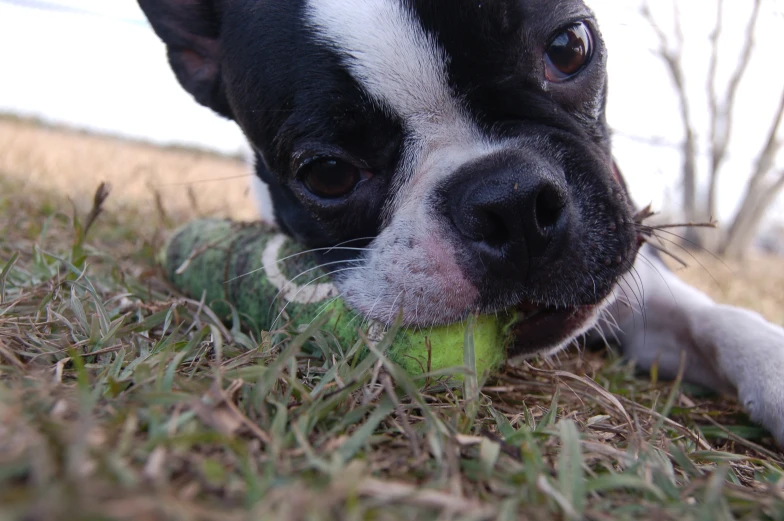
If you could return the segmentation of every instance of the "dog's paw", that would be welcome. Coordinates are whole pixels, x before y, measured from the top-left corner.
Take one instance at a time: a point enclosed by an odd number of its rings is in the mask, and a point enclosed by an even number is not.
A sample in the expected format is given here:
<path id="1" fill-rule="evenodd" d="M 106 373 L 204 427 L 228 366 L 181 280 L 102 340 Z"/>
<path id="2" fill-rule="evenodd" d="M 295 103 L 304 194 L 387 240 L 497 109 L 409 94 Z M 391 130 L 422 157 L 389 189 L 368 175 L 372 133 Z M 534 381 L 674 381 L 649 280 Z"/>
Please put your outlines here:
<path id="1" fill-rule="evenodd" d="M 784 448 L 784 383 L 780 382 L 761 381 L 757 384 L 739 390 L 739 399 L 752 420 L 766 428 L 773 436 L 780 447 Z"/>
<path id="2" fill-rule="evenodd" d="M 784 448 L 784 329 L 768 322 L 757 313 L 729 306 L 718 305 L 698 319 L 700 324 L 693 324 L 693 333 L 697 336 L 696 340 L 704 345 L 710 343 L 717 362 L 727 379 L 732 382 L 737 390 L 739 400 L 753 421 L 757 422 L 769 430 L 780 446 Z"/>

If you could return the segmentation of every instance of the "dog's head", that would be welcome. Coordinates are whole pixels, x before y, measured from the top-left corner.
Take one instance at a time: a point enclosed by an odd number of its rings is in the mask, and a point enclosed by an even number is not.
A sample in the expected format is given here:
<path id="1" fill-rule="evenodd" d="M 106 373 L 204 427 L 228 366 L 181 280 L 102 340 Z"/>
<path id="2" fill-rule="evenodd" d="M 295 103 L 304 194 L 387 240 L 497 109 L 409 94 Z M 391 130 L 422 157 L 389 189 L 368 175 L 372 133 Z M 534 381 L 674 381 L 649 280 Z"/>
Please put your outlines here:
<path id="1" fill-rule="evenodd" d="M 239 123 L 257 154 L 257 174 L 268 184 L 280 227 L 312 247 L 342 246 L 331 250 L 326 260 L 347 261 L 334 276 L 347 302 L 370 318 L 392 322 L 401 310 L 404 324 L 426 325 L 453 322 L 473 312 L 492 312 L 513 306 L 532 316 L 520 325 L 515 355 L 557 348 L 590 327 L 622 274 L 630 268 L 638 246 L 628 195 L 613 165 L 604 113 L 606 88 L 605 49 L 591 12 L 578 0 L 139 0 L 156 31 L 167 44 L 170 62 L 181 84 L 201 103 Z"/>

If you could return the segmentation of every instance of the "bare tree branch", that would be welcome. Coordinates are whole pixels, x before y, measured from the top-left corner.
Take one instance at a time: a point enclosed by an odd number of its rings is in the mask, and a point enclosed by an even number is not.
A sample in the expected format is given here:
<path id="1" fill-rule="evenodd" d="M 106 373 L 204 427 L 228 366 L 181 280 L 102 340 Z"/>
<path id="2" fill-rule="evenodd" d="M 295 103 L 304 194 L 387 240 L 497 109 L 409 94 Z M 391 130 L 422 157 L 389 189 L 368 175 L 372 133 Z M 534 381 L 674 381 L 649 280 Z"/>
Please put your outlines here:
<path id="1" fill-rule="evenodd" d="M 777 181 L 772 187 L 771 192 L 774 198 L 778 196 L 778 192 L 780 192 L 784 186 L 784 170 L 781 171 L 776 174 L 779 176 Z"/>
<path id="2" fill-rule="evenodd" d="M 750 182 L 750 187 L 755 187 L 770 170 L 773 167 L 777 154 L 783 143 L 777 138 L 779 128 L 784 118 L 784 90 L 783 88 L 777 109 L 764 146 L 758 158 L 755 169 Z"/>
<path id="3" fill-rule="evenodd" d="M 718 58 L 718 49 L 723 13 L 723 0 L 719 0 L 716 29 L 712 37 L 712 48 L 711 67 L 709 77 L 709 88 L 711 120 L 711 142 L 712 154 L 708 202 L 708 215 L 714 215 L 718 174 L 723 163 L 726 158 L 732 128 L 733 114 L 739 86 L 747 71 L 755 45 L 755 35 L 760 13 L 761 0 L 754 0 L 753 10 L 746 27 L 743 48 L 735 69 L 729 79 L 727 91 L 723 103 L 719 104 L 716 92 L 715 80 Z"/>
<path id="4" fill-rule="evenodd" d="M 755 39 L 761 15 L 762 0 L 752 0 L 750 17 L 744 23 L 744 38 L 737 61 L 727 80 L 724 92 L 718 79 L 720 64 L 720 43 L 726 21 L 726 1 L 716 0 L 716 21 L 711 37 L 711 53 L 708 66 L 707 87 L 709 115 L 709 170 L 710 182 L 707 197 L 698 199 L 696 166 L 698 154 L 697 136 L 691 114 L 683 64 L 684 36 L 677 0 L 673 0 L 674 18 L 674 35 L 663 30 L 658 24 L 650 9 L 650 0 L 642 0 L 641 15 L 647 21 L 658 40 L 657 53 L 665 65 L 680 103 L 680 118 L 685 136 L 679 147 L 683 156 L 683 163 L 681 172 L 683 187 L 683 212 L 689 221 L 705 220 L 715 215 L 719 174 L 728 158 L 735 110 L 740 86 L 747 74 L 756 44 Z M 722 251 L 737 256 L 741 255 L 754 239 L 755 233 L 767 210 L 784 188 L 784 170 L 772 174 L 778 154 L 784 143 L 777 135 L 784 119 L 784 90 L 769 131 L 758 155 L 741 204 L 721 245 Z M 711 237 L 705 236 L 690 228 L 687 239 L 703 246 L 711 241 Z"/>
<path id="5" fill-rule="evenodd" d="M 712 119 L 711 124 L 711 142 L 715 142 L 715 138 L 717 133 L 717 120 L 716 116 L 718 112 L 718 95 L 716 85 L 716 81 L 718 66 L 719 43 L 723 27 L 724 7 L 724 0 L 718 0 L 717 5 L 716 23 L 710 38 L 711 44 L 711 54 L 709 64 L 707 87 L 709 98 L 710 115 Z"/>
<path id="6" fill-rule="evenodd" d="M 720 38 L 722 33 L 724 10 L 724 0 L 718 0 L 716 18 L 716 23 L 710 39 L 711 43 L 711 54 L 709 66 L 707 86 L 709 106 L 710 128 L 711 157 L 712 161 L 711 178 L 709 186 L 708 207 L 708 215 L 714 215 L 714 208 L 716 195 L 717 175 L 717 169 L 716 167 L 719 162 L 716 152 L 717 148 L 719 119 L 719 105 L 716 81 L 718 66 L 718 59 Z"/>
<path id="7" fill-rule="evenodd" d="M 673 0 L 672 4 L 673 8 L 674 27 L 676 39 L 676 47 L 678 50 L 679 54 L 681 54 L 684 46 L 684 35 L 682 27 L 679 5 L 677 1 Z"/>
<path id="8" fill-rule="evenodd" d="M 778 139 L 778 131 L 784 117 L 784 89 L 783 89 L 777 110 L 767 136 L 766 141 L 759 156 L 753 173 L 749 182 L 742 202 L 734 217 L 722 247 L 722 253 L 737 257 L 741 256 L 753 238 L 753 234 L 767 209 L 775 200 L 784 185 L 784 171 L 777 173 L 778 178 L 770 184 L 764 183 L 765 179 L 774 166 L 777 155 L 782 146 L 782 141 Z"/>
<path id="9" fill-rule="evenodd" d="M 760 13 L 761 4 L 761 0 L 755 0 L 753 10 L 745 31 L 744 46 L 741 56 L 736 68 L 731 77 L 726 98 L 726 106 L 724 107 L 728 117 L 732 116 L 732 109 L 734 105 L 738 88 L 743 78 L 751 60 L 752 53 L 756 43 L 755 36 Z"/>
<path id="10" fill-rule="evenodd" d="M 777 180 L 760 187 L 744 201 L 745 212 L 739 214 L 733 225 L 733 234 L 728 236 L 728 240 L 721 252 L 725 255 L 740 259 L 753 243 L 756 236 L 755 232 L 758 228 L 768 209 L 775 201 L 784 187 L 784 170 L 776 173 Z M 754 204 L 746 204 L 747 201 Z"/>
<path id="11" fill-rule="evenodd" d="M 680 101 L 680 107 L 681 119 L 685 137 L 682 147 L 683 161 L 682 171 L 683 175 L 683 208 L 686 220 L 693 221 L 698 220 L 696 201 L 696 135 L 692 121 L 690 109 L 685 83 L 682 61 L 683 34 L 677 9 L 677 4 L 673 4 L 676 10 L 675 15 L 676 49 L 671 51 L 669 39 L 654 18 L 646 0 L 641 7 L 641 14 L 646 19 L 659 40 L 659 54 L 665 63 Z"/>

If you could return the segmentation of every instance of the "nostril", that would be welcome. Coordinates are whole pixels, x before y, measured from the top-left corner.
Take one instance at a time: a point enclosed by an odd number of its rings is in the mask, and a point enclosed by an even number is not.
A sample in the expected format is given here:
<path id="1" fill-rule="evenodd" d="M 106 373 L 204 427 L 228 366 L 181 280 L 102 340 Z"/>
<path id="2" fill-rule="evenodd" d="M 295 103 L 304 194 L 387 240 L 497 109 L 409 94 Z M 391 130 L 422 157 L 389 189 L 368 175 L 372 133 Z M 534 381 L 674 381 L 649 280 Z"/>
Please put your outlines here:
<path id="1" fill-rule="evenodd" d="M 484 217 L 485 227 L 483 235 L 481 238 L 484 242 L 494 245 L 500 245 L 506 242 L 510 239 L 510 232 L 508 227 L 502 216 L 492 212 L 485 212 Z"/>
<path id="2" fill-rule="evenodd" d="M 489 208 L 477 208 L 472 211 L 466 213 L 461 216 L 461 229 L 465 235 L 475 241 L 495 245 L 501 244 L 505 242 L 509 239 L 510 231 L 503 217 Z"/>
<path id="3" fill-rule="evenodd" d="M 520 281 L 528 278 L 531 270 L 540 268 L 550 261 L 559 258 L 567 248 L 569 238 L 573 235 L 570 223 L 571 215 L 580 216 L 572 207 L 569 188 L 564 173 L 535 153 L 505 151 L 483 157 L 462 166 L 438 186 L 434 200 L 438 216 L 444 218 L 449 232 L 466 256 L 464 261 L 482 277 L 491 277 L 498 281 Z"/>
<path id="4" fill-rule="evenodd" d="M 554 187 L 549 185 L 542 188 L 539 192 L 536 199 L 535 213 L 536 223 L 540 231 L 546 233 L 558 223 L 564 208 L 565 203 L 559 191 Z"/>

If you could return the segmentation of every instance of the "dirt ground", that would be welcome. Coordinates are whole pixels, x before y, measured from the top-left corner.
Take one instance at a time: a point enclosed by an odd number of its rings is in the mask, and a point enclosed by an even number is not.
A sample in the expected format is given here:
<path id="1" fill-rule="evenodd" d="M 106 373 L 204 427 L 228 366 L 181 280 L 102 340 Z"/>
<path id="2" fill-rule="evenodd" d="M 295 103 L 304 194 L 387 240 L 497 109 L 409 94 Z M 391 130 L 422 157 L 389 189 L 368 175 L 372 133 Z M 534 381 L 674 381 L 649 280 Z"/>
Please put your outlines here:
<path id="1" fill-rule="evenodd" d="M 165 212 L 180 219 L 206 215 L 228 216 L 236 219 L 251 220 L 257 215 L 248 192 L 248 168 L 241 160 L 193 150 L 161 147 L 45 126 L 33 122 L 11 118 L 0 118 L 0 175 L 25 183 L 27 189 L 54 191 L 67 195 L 80 205 L 86 205 L 100 181 L 108 181 L 113 188 L 108 211 L 121 212 L 130 208 L 143 212 Z M 753 253 L 746 262 L 722 261 L 705 252 L 689 252 L 679 251 L 677 255 L 691 264 L 687 269 L 677 268 L 677 273 L 721 302 L 733 303 L 754 309 L 776 323 L 784 324 L 784 259 Z"/>

